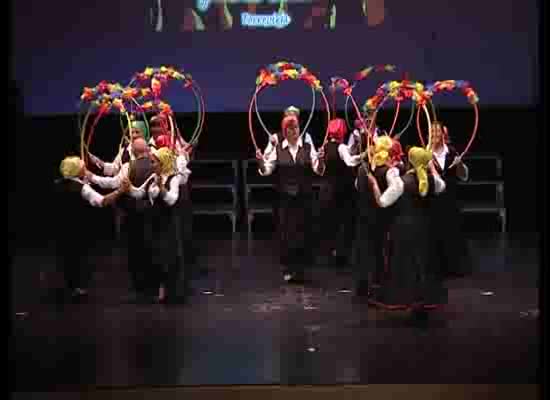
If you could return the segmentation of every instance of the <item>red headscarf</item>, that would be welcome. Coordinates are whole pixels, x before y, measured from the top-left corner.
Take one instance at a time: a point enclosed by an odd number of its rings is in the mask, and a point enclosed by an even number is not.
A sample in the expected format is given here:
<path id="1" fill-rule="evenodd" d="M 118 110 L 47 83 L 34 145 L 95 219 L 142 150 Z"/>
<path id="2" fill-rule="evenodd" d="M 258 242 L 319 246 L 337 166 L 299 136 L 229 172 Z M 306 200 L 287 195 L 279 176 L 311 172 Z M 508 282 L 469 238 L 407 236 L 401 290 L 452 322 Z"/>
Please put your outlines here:
<path id="1" fill-rule="evenodd" d="M 170 136 L 166 134 L 163 134 L 156 137 L 155 142 L 156 148 L 159 149 L 164 147 L 168 147 L 171 148 L 172 146 L 172 141 Z"/>
<path id="2" fill-rule="evenodd" d="M 392 139 L 392 146 L 390 152 L 390 157 L 391 161 L 395 163 L 400 161 L 404 154 L 402 150 L 402 147 L 400 143 L 397 139 L 393 138 Z"/>
<path id="3" fill-rule="evenodd" d="M 291 126 L 299 126 L 299 122 L 296 116 L 292 115 L 288 115 L 283 118 L 281 126 L 282 130 L 283 137 L 287 138 L 286 137 L 287 135 L 286 132 L 288 127 Z"/>
<path id="4" fill-rule="evenodd" d="M 329 122 L 328 129 L 328 133 L 329 137 L 334 139 L 340 143 L 343 142 L 344 138 L 347 133 L 347 127 L 344 119 L 338 118 L 333 119 Z"/>

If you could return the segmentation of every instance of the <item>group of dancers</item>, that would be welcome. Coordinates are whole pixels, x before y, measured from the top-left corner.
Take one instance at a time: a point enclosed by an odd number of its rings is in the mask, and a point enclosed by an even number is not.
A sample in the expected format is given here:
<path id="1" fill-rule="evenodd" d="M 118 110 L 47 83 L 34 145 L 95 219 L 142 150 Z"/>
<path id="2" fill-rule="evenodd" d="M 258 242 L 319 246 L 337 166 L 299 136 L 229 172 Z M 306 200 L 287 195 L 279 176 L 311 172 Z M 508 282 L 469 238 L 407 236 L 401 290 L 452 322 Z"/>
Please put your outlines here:
<path id="1" fill-rule="evenodd" d="M 456 198 L 457 181 L 468 179 L 468 169 L 450 144 L 448 129 L 436 120 L 430 127 L 430 148 L 412 147 L 404 153 L 398 140 L 374 130 L 374 146 L 366 147 L 363 129 L 366 125 L 357 119 L 354 131 L 348 135 L 346 122 L 340 118 L 330 119 L 327 142 L 317 150 L 309 133 L 300 131 L 300 109 L 288 106 L 282 118 L 280 131 L 272 135 L 265 150 L 256 152 L 259 176 L 276 176 L 276 210 L 283 278 L 286 283 L 304 284 L 306 267 L 314 262 L 314 251 L 320 248 L 329 249 L 329 256 L 340 264 L 349 262 L 352 250 L 356 250 L 356 295 L 378 306 L 391 309 L 409 308 L 430 309 L 446 303 L 445 279 L 452 275 L 468 273 L 464 269 L 465 242 L 460 232 L 460 216 Z M 150 120 L 151 139 L 147 142 L 145 132 L 148 126 L 138 120 L 131 123 L 130 143 L 123 146 L 113 162 L 105 162 L 90 154 L 90 161 L 98 172 L 92 173 L 80 157 L 67 157 L 61 162 L 60 171 L 63 178 L 57 182 L 62 210 L 78 210 L 84 201 L 94 207 L 113 207 L 122 222 L 128 245 L 128 269 L 134 294 L 129 300 L 139 302 L 179 302 L 186 299 L 190 285 L 184 254 L 191 236 L 184 233 L 192 218 L 189 212 L 189 182 L 192 148 L 178 132 L 174 144 L 166 118 L 161 113 Z M 62 243 L 63 262 L 67 285 L 76 299 L 86 296 L 92 272 L 81 263 L 86 244 L 68 228 Z M 314 175 L 322 176 L 324 180 L 320 194 L 321 214 L 321 237 L 313 238 L 313 181 Z M 365 115 L 368 126 L 373 113 Z"/>
<path id="2" fill-rule="evenodd" d="M 145 132 L 148 127 L 141 121 L 133 121 L 131 125 L 131 142 L 121 148 L 113 162 L 105 162 L 90 153 L 90 161 L 101 174 L 93 174 L 80 157 L 73 156 L 63 159 L 60 166 L 62 178 L 56 182 L 60 208 L 65 215 L 94 216 L 93 212 L 82 212 L 83 203 L 93 207 L 113 207 L 127 243 L 128 267 L 133 293 L 127 300 L 131 302 L 177 302 L 184 299 L 190 276 L 185 272 L 184 251 L 189 249 L 189 236 L 185 227 L 191 223 L 188 179 L 191 172 L 187 166 L 191 159 L 193 148 L 178 134 L 173 144 L 167 119 L 160 114 L 150 120 L 151 139 L 147 142 Z M 67 286 L 74 301 L 86 298 L 92 271 L 84 261 L 87 243 L 70 229 L 63 229 L 64 237 L 59 240 L 63 269 Z M 104 195 L 99 192 L 111 191 Z"/>
<path id="3" fill-rule="evenodd" d="M 365 142 L 364 128 L 370 125 L 374 113 L 365 114 L 366 121 L 355 120 L 355 129 L 346 140 L 347 126 L 345 120 L 336 118 L 329 121 L 328 140 L 317 152 L 309 134 L 300 132 L 299 109 L 290 106 L 283 116 L 280 132 L 272 136 L 266 150 L 256 152 L 261 177 L 276 173 L 276 185 L 278 196 L 277 215 L 284 280 L 290 283 L 305 283 L 305 268 L 312 263 L 313 252 L 325 248 L 336 265 L 349 263 L 352 250 L 357 251 L 356 263 L 356 295 L 374 305 L 388 309 L 409 309 L 421 311 L 435 308 L 446 303 L 447 293 L 444 284 L 447 278 L 468 273 L 467 247 L 460 226 L 460 213 L 456 196 L 457 181 L 468 179 L 468 169 L 455 149 L 449 144 L 448 128 L 436 120 L 430 127 L 430 148 L 410 146 L 405 155 L 398 139 L 384 134 L 376 127 L 373 131 L 374 145 L 369 148 Z M 313 190 L 312 186 L 314 175 L 324 176 L 319 195 L 321 225 L 320 236 L 313 240 L 312 223 Z"/>

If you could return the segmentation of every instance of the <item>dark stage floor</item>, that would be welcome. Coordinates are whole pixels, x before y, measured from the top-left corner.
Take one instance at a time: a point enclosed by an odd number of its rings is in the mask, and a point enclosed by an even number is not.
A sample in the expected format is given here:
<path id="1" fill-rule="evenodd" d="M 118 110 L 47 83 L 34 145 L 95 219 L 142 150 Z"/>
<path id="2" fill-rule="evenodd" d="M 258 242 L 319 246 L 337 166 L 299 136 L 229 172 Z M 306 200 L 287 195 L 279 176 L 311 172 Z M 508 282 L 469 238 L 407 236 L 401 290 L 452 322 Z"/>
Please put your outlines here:
<path id="1" fill-rule="evenodd" d="M 20 250 L 15 259 L 13 282 L 13 340 L 10 346 L 11 367 L 15 374 L 15 391 L 67 390 L 90 386 L 263 384 L 474 383 L 536 383 L 539 352 L 538 321 L 538 240 L 531 235 L 518 237 L 478 237 L 471 240 L 477 265 L 474 276 L 450 282 L 449 305 L 446 310 L 434 313 L 427 322 L 414 322 L 402 314 L 380 311 L 355 302 L 350 291 L 353 283 L 351 273 L 328 266 L 318 266 L 307 272 L 312 281 L 303 287 L 282 284 L 275 248 L 269 240 L 199 240 L 198 266 L 210 270 L 193 281 L 195 292 L 186 306 L 121 305 L 119 299 L 127 293 L 128 281 L 124 259 L 111 243 L 98 243 L 91 255 L 97 267 L 89 304 L 58 306 L 40 301 L 40 294 L 62 282 L 55 270 L 53 255 L 45 248 Z"/>

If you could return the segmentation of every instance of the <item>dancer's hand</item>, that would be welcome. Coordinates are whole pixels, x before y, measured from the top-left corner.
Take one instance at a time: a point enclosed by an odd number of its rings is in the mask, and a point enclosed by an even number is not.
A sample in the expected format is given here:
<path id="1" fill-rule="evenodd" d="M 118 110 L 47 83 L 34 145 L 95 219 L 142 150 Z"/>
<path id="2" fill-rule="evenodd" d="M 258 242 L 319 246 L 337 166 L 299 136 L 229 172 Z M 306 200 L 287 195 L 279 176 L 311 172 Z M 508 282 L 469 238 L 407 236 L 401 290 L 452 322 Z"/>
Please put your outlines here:
<path id="1" fill-rule="evenodd" d="M 269 141 L 273 147 L 277 146 L 278 142 L 278 138 L 276 134 L 272 134 L 274 135 L 271 135 Z"/>
<path id="2" fill-rule="evenodd" d="M 129 192 L 131 187 L 131 183 L 128 177 L 124 177 L 122 181 L 120 187 L 120 192 L 123 193 L 127 193 Z"/>
<path id="3" fill-rule="evenodd" d="M 89 154 L 90 161 L 97 167 L 102 170 L 103 170 L 104 166 L 105 163 L 97 157 L 92 154 Z"/>
<path id="4" fill-rule="evenodd" d="M 449 169 L 453 168 L 455 166 L 459 166 L 463 165 L 462 159 L 461 157 L 457 155 L 454 159 L 450 166 L 449 165 Z"/>
<path id="5" fill-rule="evenodd" d="M 261 151 L 262 150 L 257 149 L 255 155 L 257 160 L 259 161 L 263 161 L 263 155 Z"/>
<path id="6" fill-rule="evenodd" d="M 319 150 L 318 154 L 318 158 L 320 161 L 324 161 L 325 155 L 325 150 L 323 145 Z"/>

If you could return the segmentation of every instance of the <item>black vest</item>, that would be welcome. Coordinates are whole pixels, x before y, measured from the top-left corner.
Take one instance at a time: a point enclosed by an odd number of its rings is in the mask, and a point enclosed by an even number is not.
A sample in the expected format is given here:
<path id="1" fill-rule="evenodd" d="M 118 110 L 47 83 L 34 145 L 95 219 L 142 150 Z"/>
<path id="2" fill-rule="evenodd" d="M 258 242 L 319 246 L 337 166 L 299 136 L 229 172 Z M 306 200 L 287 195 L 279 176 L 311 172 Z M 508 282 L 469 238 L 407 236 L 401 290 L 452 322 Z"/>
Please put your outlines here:
<path id="1" fill-rule="evenodd" d="M 446 187 L 445 191 L 442 194 L 443 198 L 449 197 L 456 198 L 456 193 L 458 180 L 457 173 L 457 167 L 449 168 L 449 167 L 457 156 L 459 155 L 457 151 L 452 146 L 448 146 L 449 151 L 448 152 L 445 159 L 445 165 L 441 166 L 437 161 L 435 155 L 433 156 L 434 165 L 441 178 L 445 181 Z"/>
<path id="2" fill-rule="evenodd" d="M 121 163 L 122 165 L 131 161 L 131 159 L 129 149 L 129 145 L 124 147 L 121 157 Z"/>
<path id="3" fill-rule="evenodd" d="M 404 190 L 403 194 L 399 200 L 399 216 L 411 219 L 416 219 L 420 218 L 425 222 L 430 215 L 430 207 L 434 197 L 435 187 L 434 179 L 432 175 L 428 175 L 428 183 L 429 187 L 427 195 L 423 197 L 419 192 L 419 183 L 416 174 L 412 173 L 407 173 L 402 178 L 404 185 Z"/>
<path id="4" fill-rule="evenodd" d="M 129 163 L 129 180 L 134 187 L 141 187 L 153 173 L 152 161 L 146 157 L 134 160 Z M 120 197 L 118 201 L 122 208 L 123 208 L 128 212 L 142 212 L 152 207 L 147 196 L 142 199 L 137 199 L 125 194 Z"/>
<path id="5" fill-rule="evenodd" d="M 332 183 L 347 187 L 353 182 L 353 175 L 349 168 L 341 158 L 338 151 L 340 145 L 338 142 L 330 141 L 325 147 L 325 163 L 326 167 L 324 175 L 330 183 Z"/>
<path id="6" fill-rule="evenodd" d="M 298 150 L 295 162 L 293 159 L 288 146 L 284 150 L 282 147 L 282 141 L 276 146 L 277 156 L 277 183 L 279 192 L 293 195 L 311 193 L 312 163 L 310 155 L 311 146 L 305 142 Z"/>

